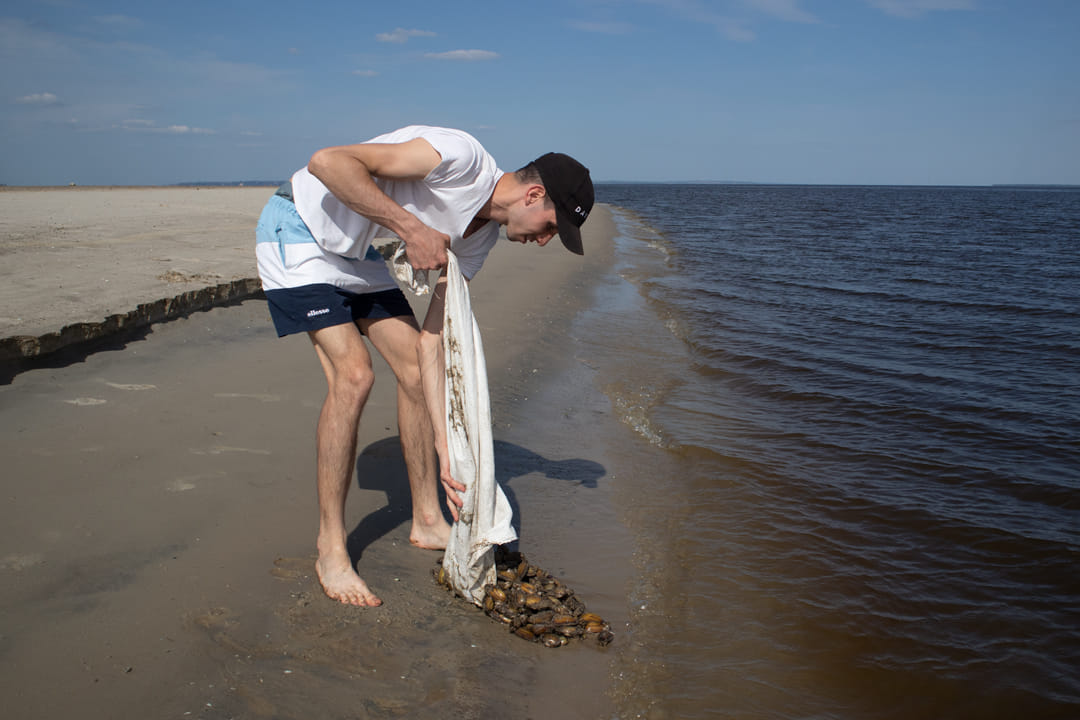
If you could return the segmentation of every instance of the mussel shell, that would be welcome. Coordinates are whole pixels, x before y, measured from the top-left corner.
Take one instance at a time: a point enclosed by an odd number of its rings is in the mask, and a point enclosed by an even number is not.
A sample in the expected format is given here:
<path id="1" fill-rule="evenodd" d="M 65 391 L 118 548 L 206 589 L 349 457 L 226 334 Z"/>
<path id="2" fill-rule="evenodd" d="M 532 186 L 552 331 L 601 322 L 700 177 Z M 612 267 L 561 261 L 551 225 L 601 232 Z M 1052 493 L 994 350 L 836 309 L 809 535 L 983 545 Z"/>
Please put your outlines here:
<path id="1" fill-rule="evenodd" d="M 536 640 L 536 635 L 528 629 L 524 627 L 520 627 L 514 630 L 514 632 L 517 636 L 527 640 L 532 641 Z"/>
<path id="2" fill-rule="evenodd" d="M 511 607 L 518 608 L 523 608 L 525 605 L 525 594 L 520 590 L 515 588 L 510 591 L 507 596 L 507 602 Z"/>
<path id="3" fill-rule="evenodd" d="M 531 610 L 536 611 L 545 610 L 552 607 L 552 602 L 547 598 L 536 594 L 526 596 L 524 602 L 525 606 Z"/>
<path id="4" fill-rule="evenodd" d="M 495 603 L 494 607 L 490 615 L 495 618 L 504 623 L 510 623 L 513 618 L 516 614 L 512 609 L 501 603 Z"/>
<path id="5" fill-rule="evenodd" d="M 583 633 L 582 628 L 578 625 L 559 625 L 561 626 L 556 626 L 555 631 L 559 634 L 569 637 L 580 637 Z"/>
<path id="6" fill-rule="evenodd" d="M 597 641 L 601 646 L 605 646 L 609 644 L 614 638 L 613 633 L 609 630 L 605 630 L 597 635 Z"/>
<path id="7" fill-rule="evenodd" d="M 549 623 L 556 614 L 553 610 L 541 610 L 543 611 L 536 612 L 531 615 L 531 621 L 534 623 Z"/>
<path id="8" fill-rule="evenodd" d="M 562 646 L 566 641 L 566 639 L 558 635 L 552 634 L 546 634 L 541 637 L 541 641 L 546 647 L 553 648 Z"/>

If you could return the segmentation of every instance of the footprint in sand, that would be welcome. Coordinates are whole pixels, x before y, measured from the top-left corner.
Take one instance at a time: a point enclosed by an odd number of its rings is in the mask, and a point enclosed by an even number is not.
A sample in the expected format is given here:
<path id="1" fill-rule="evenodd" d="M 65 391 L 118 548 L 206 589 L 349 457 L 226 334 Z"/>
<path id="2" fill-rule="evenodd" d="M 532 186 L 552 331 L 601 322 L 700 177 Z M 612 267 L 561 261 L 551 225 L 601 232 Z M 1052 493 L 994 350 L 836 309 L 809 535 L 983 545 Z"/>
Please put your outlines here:
<path id="1" fill-rule="evenodd" d="M 214 643 L 237 655 L 245 655 L 249 657 L 259 654 L 259 650 L 239 640 L 233 632 L 239 623 L 238 615 L 229 608 L 221 607 L 215 607 L 200 613 L 188 615 L 188 621 L 198 627 L 203 629 Z"/>
<path id="2" fill-rule="evenodd" d="M 189 491 L 197 488 L 197 481 L 209 481 L 220 480 L 228 475 L 222 471 L 217 472 L 196 474 L 181 477 L 173 480 L 165 487 L 167 491 L 176 493 Z"/>
<path id="3" fill-rule="evenodd" d="M 43 563 L 45 558 L 39 554 L 33 552 L 28 554 L 13 554 L 0 559 L 0 569 L 16 571 L 21 571 L 26 569 Z"/>
<path id="4" fill-rule="evenodd" d="M 153 390 L 157 389 L 157 386 L 152 384 L 128 384 L 116 383 L 105 381 L 105 384 L 110 387 L 115 389 L 129 391 L 138 391 Z"/>
<path id="5" fill-rule="evenodd" d="M 107 400 L 99 398 L 85 397 L 81 397 L 77 398 L 71 399 L 65 401 L 66 403 L 81 406 L 92 406 L 106 404 Z"/>
<path id="6" fill-rule="evenodd" d="M 270 570 L 270 574 L 277 578 L 285 580 L 292 580 L 307 579 L 313 573 L 315 557 L 301 558 L 294 558 L 278 557 L 274 562 L 274 568 Z"/>
<path id="7" fill-rule="evenodd" d="M 197 455 L 218 455 L 236 453 L 243 453 L 259 455 L 269 455 L 272 453 L 267 450 L 225 446 L 214 446 L 204 450 L 198 449 L 190 449 L 191 453 Z"/>
<path id="8" fill-rule="evenodd" d="M 245 393 L 215 393 L 214 397 L 230 399 L 237 398 L 254 399 L 263 402 L 276 402 L 280 401 L 280 396 L 273 394 Z"/>

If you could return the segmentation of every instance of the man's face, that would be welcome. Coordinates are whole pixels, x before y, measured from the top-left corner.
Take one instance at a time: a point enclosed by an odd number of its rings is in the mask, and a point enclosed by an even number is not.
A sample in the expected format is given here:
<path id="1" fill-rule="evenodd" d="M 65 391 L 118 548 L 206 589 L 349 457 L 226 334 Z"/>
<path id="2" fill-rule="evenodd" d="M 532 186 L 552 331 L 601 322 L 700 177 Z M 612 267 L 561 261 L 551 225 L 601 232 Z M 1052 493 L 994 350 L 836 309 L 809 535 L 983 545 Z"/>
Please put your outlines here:
<path id="1" fill-rule="evenodd" d="M 510 208 L 506 230 L 508 240 L 524 243 L 534 242 L 543 247 L 557 234 L 557 223 L 555 205 L 546 199 L 542 186 L 534 186 L 538 191 L 529 190 L 518 203 Z"/>

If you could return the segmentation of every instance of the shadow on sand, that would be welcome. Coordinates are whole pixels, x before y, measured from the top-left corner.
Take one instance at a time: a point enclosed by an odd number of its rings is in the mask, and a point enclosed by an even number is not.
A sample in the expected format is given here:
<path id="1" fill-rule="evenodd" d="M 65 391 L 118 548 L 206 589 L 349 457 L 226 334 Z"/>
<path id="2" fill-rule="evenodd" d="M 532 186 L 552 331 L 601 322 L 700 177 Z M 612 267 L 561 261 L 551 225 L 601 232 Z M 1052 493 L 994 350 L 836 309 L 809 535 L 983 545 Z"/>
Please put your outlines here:
<path id="1" fill-rule="evenodd" d="M 398 437 L 394 436 L 370 444 L 358 456 L 356 466 L 359 488 L 386 492 L 387 504 L 365 516 L 350 533 L 347 540 L 347 548 L 353 562 L 358 561 L 364 549 L 373 542 L 402 524 L 411 521 L 411 498 L 407 475 Z M 583 459 L 552 460 L 516 444 L 495 440 L 493 444 L 496 480 L 503 489 L 512 507 L 514 530 L 520 533 L 520 508 L 510 483 L 514 478 L 537 473 L 553 480 L 559 480 L 594 489 L 606 471 L 602 464 Z M 440 496 L 446 521 L 451 522 L 440 485 Z"/>

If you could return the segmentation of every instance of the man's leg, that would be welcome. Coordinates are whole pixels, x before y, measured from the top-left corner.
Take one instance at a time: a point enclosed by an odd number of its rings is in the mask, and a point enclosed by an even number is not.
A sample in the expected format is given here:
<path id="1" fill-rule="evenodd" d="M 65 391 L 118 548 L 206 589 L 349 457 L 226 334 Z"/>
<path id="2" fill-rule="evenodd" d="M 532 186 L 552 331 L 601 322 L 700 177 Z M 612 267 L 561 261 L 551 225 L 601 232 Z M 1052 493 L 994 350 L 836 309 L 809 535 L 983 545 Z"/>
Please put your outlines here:
<path id="1" fill-rule="evenodd" d="M 412 523 L 409 540 L 416 546 L 429 549 L 444 549 L 449 539 L 450 527 L 443 516 L 438 496 L 438 468 L 430 419 L 422 389 L 417 351 L 419 329 L 414 318 L 404 316 L 373 320 L 361 320 L 360 323 L 368 337 L 393 370 L 398 382 L 398 419 L 402 450 L 409 478 L 412 500 Z"/>
<path id="2" fill-rule="evenodd" d="M 343 603 L 362 606 L 378 606 L 382 601 L 372 593 L 354 570 L 346 548 L 346 531 L 344 523 L 345 501 L 355 468 L 357 435 L 361 413 L 374 382 L 370 355 L 356 326 L 350 323 L 314 331 L 309 334 L 327 378 L 328 392 L 319 418 L 317 436 L 317 484 L 320 519 L 317 543 L 318 557 L 316 568 L 321 583 L 328 596 Z"/>

